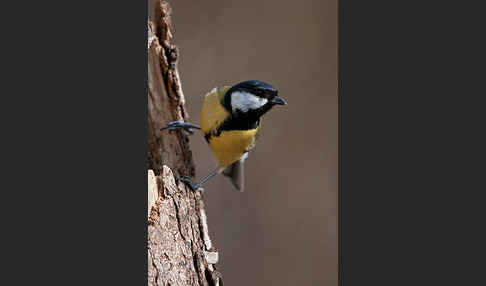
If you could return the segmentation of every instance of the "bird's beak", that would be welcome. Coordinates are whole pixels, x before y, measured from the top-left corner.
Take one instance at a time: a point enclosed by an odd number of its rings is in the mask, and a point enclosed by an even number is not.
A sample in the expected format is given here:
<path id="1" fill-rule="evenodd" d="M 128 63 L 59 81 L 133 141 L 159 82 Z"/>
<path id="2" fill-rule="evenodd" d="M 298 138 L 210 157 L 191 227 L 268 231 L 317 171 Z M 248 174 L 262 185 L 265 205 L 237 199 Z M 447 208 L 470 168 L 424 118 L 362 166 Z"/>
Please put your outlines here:
<path id="1" fill-rule="evenodd" d="M 274 104 L 279 105 L 285 105 L 288 103 L 285 100 L 280 97 L 277 96 L 273 98 L 271 102 Z"/>

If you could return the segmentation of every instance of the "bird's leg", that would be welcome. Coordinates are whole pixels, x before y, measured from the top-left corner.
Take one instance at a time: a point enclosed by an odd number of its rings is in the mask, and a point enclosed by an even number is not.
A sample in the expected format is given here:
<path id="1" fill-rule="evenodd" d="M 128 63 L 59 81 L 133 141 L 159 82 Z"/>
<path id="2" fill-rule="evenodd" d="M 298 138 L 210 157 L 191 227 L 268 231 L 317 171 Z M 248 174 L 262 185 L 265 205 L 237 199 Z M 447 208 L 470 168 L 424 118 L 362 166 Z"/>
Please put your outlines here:
<path id="1" fill-rule="evenodd" d="M 164 127 L 159 130 L 163 130 L 168 129 L 170 133 L 171 132 L 179 129 L 183 129 L 185 130 L 192 135 L 195 132 L 191 129 L 201 129 L 200 127 L 194 124 L 188 122 L 180 121 L 174 121 L 170 122 Z"/>
<path id="2" fill-rule="evenodd" d="M 181 181 L 186 184 L 186 185 L 190 187 L 190 189 L 194 191 L 199 189 L 199 184 L 192 181 L 189 176 L 183 176 L 185 177 L 176 178 L 177 181 Z M 203 191 L 202 187 L 201 190 L 202 191 Z"/>
<path id="3" fill-rule="evenodd" d="M 204 190 L 202 187 L 202 185 L 217 174 L 220 168 L 217 168 L 212 172 L 202 179 L 199 182 L 195 183 L 191 180 L 189 176 L 185 176 L 181 178 L 176 179 L 180 181 L 181 181 L 188 185 L 193 191 L 200 190 L 202 193 Z"/>

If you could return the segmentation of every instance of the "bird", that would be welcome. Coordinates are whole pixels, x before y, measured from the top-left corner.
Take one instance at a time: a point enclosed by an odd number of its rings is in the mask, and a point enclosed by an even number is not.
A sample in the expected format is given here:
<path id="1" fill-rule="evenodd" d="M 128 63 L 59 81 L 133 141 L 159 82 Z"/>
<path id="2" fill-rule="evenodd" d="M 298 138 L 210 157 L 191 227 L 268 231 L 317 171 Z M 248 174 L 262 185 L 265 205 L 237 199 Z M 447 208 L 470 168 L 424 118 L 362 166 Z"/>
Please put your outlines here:
<path id="1" fill-rule="evenodd" d="M 181 129 L 193 134 L 193 129 L 200 129 L 211 149 L 218 163 L 218 167 L 198 182 L 194 182 L 187 176 L 178 179 L 186 183 L 193 190 L 203 191 L 202 185 L 216 175 L 222 174 L 230 178 L 234 187 L 241 192 L 244 190 L 244 162 L 248 157 L 248 153 L 254 148 L 262 128 L 262 116 L 272 109 L 275 105 L 287 105 L 286 101 L 278 95 L 278 90 L 268 83 L 257 80 L 247 80 L 231 86 L 216 87 L 206 94 L 200 116 L 200 126 L 184 121 L 172 121 L 160 130 L 172 131 Z"/>

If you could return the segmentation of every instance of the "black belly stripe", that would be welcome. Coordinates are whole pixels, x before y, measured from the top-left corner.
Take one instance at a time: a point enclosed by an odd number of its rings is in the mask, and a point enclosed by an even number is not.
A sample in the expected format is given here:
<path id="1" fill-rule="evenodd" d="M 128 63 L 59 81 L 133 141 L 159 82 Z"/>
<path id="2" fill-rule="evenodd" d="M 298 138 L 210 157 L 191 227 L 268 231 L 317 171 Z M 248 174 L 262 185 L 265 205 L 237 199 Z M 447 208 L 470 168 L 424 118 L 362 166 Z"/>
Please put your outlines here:
<path id="1" fill-rule="evenodd" d="M 212 137 L 211 132 L 208 132 L 204 134 L 204 136 L 205 140 L 209 143 L 210 138 Z"/>
<path id="2" fill-rule="evenodd" d="M 226 120 L 220 125 L 215 129 L 209 131 L 204 134 L 205 140 L 209 143 L 210 139 L 214 136 L 220 136 L 222 131 L 241 130 L 252 130 L 258 128 L 260 123 L 260 119 L 258 118 L 254 119 L 245 117 L 231 117 Z"/>
<path id="3" fill-rule="evenodd" d="M 257 128 L 259 124 L 259 119 L 249 120 L 247 119 L 249 118 L 232 118 L 234 119 L 227 120 L 223 122 L 223 124 L 217 129 L 226 130 L 252 130 Z"/>

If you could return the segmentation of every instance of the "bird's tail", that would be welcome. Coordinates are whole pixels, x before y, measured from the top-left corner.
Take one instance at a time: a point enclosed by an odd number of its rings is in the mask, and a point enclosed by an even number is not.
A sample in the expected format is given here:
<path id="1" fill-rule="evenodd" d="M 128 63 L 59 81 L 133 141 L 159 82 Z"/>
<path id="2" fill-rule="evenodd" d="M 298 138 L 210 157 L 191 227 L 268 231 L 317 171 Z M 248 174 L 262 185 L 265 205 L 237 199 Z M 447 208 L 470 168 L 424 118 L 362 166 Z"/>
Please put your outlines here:
<path id="1" fill-rule="evenodd" d="M 241 192 L 243 192 L 244 188 L 244 165 L 243 167 L 244 160 L 240 159 L 232 164 L 232 165 L 228 166 L 223 172 L 224 175 L 230 177 L 231 180 L 235 188 Z"/>

